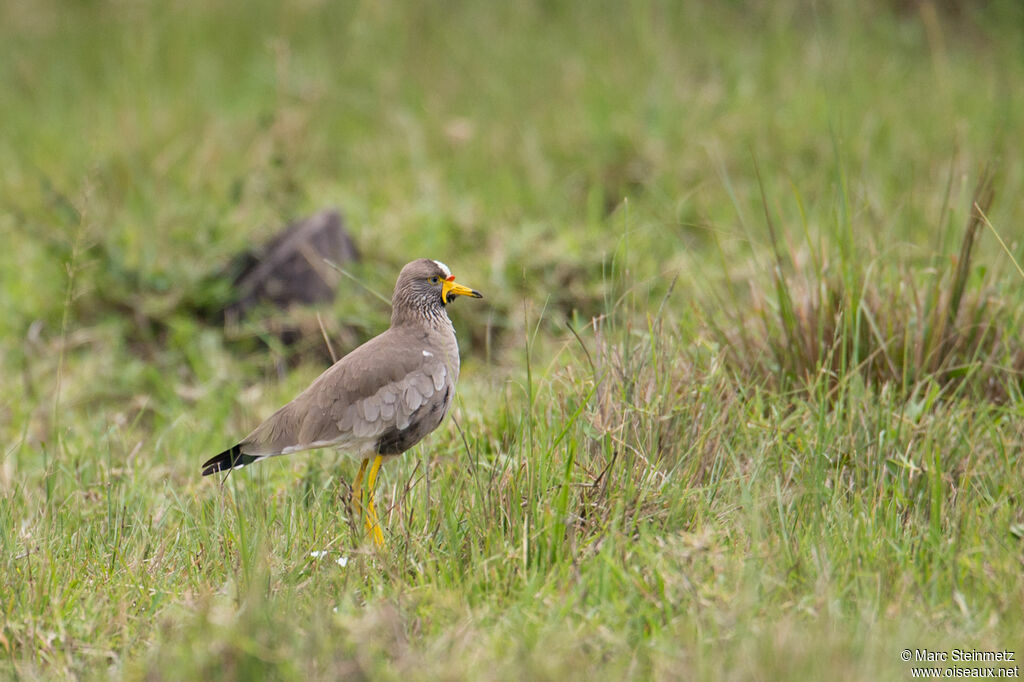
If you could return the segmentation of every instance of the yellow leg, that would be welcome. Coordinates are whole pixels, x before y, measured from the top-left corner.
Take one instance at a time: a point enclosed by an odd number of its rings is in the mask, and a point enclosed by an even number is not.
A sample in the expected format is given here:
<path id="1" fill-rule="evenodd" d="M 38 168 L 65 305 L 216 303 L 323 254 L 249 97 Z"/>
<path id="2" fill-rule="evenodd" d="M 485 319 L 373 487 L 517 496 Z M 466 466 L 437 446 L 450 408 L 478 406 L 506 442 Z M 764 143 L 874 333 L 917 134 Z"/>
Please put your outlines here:
<path id="1" fill-rule="evenodd" d="M 352 494 L 355 511 L 360 512 L 362 511 L 362 480 L 368 463 L 368 459 L 363 459 L 352 487 Z"/>
<path id="2" fill-rule="evenodd" d="M 384 547 L 384 540 L 382 531 L 379 524 L 379 520 L 375 509 L 373 500 L 377 476 L 383 461 L 382 455 L 377 455 L 371 468 L 368 477 L 369 498 L 367 504 L 367 513 L 365 517 L 365 523 L 367 531 L 372 535 L 375 543 L 378 547 Z M 363 460 L 363 466 L 365 466 L 368 460 Z"/>

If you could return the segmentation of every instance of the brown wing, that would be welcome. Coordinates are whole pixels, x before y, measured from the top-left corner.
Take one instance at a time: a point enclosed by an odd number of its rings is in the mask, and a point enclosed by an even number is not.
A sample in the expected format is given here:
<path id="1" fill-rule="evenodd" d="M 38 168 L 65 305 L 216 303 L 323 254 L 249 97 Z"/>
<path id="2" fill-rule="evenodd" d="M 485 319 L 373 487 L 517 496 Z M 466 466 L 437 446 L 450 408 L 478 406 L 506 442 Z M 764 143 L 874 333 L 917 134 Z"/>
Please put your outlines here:
<path id="1" fill-rule="evenodd" d="M 443 401 L 445 413 L 450 399 L 451 373 L 439 353 L 429 350 L 426 334 L 397 328 L 390 330 L 352 351 L 327 370 L 304 391 L 254 430 L 241 444 L 243 453 L 265 456 L 295 452 L 316 447 L 337 446 L 360 450 L 376 441 L 388 431 L 407 429 L 417 410 L 433 401 Z"/>

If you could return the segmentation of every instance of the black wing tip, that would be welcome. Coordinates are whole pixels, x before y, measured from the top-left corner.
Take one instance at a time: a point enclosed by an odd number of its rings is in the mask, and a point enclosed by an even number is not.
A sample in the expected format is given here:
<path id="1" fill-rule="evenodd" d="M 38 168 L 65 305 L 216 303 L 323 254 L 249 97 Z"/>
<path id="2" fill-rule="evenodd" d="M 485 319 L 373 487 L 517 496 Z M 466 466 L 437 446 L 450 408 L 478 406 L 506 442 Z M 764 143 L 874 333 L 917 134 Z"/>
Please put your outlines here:
<path id="1" fill-rule="evenodd" d="M 208 466 L 202 470 L 202 476 L 208 476 L 216 473 L 221 470 L 218 466 Z"/>
<path id="2" fill-rule="evenodd" d="M 237 444 L 231 448 L 206 461 L 202 466 L 202 476 L 208 476 L 219 472 L 241 467 L 256 461 L 261 457 L 248 455 L 241 453 L 241 444 Z"/>

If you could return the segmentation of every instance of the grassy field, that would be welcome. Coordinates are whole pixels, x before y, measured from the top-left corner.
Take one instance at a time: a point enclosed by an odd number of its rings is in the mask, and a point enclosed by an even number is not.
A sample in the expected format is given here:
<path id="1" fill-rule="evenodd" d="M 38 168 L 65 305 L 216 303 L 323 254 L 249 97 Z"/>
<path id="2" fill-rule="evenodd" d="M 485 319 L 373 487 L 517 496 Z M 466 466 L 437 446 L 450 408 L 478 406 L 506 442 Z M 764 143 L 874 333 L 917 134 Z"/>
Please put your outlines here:
<path id="1" fill-rule="evenodd" d="M 1009 651 L 1024 657 L 1024 286 L 1021 217 L 1024 210 L 1024 13 L 1015 2 L 964 3 L 758 2 L 294 3 L 86 2 L 0 2 L 0 678 L 255 679 L 911 679 L 903 649 Z M 265 462 L 219 481 L 199 476 L 199 463 L 233 443 L 325 368 L 319 353 L 294 354 L 267 336 L 268 316 L 231 331 L 196 318 L 194 304 L 224 295 L 211 278 L 235 252 L 269 237 L 286 221 L 335 205 L 366 256 L 322 315 L 337 348 L 349 349 L 386 327 L 389 308 L 366 290 L 389 294 L 399 267 L 417 256 L 439 258 L 487 298 L 452 306 L 464 361 L 453 419 L 385 471 L 378 496 L 388 547 L 376 551 L 347 505 L 355 463 L 329 450 Z"/>

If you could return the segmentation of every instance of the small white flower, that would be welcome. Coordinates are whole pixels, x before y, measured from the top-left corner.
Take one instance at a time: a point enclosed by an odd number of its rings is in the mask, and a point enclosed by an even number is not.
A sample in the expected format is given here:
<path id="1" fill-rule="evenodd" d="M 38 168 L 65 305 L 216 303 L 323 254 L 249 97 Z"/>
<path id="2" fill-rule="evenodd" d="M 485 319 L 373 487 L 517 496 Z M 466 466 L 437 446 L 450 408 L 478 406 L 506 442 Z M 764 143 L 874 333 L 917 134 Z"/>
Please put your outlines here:
<path id="1" fill-rule="evenodd" d="M 310 552 L 310 558 L 317 559 L 328 557 L 330 553 L 328 550 L 316 550 Z M 343 568 L 347 566 L 349 559 L 343 556 L 339 556 L 335 561 L 339 566 Z"/>

